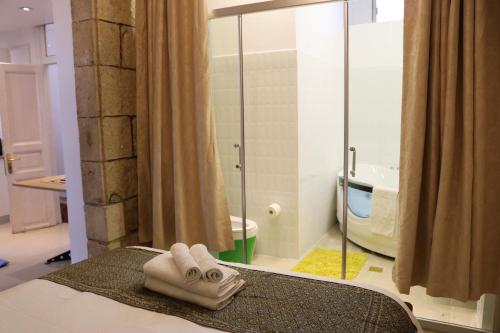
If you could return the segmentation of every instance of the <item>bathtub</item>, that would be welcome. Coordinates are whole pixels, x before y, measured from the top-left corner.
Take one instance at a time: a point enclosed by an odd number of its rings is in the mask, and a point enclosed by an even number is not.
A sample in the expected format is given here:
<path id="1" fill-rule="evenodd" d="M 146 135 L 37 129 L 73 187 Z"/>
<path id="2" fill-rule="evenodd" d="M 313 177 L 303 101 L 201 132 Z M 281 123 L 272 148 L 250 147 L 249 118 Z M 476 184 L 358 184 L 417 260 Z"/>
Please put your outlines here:
<path id="1" fill-rule="evenodd" d="M 370 216 L 366 217 L 360 217 L 356 215 L 348 207 L 348 227 L 347 238 L 356 244 L 369 250 L 391 257 L 395 257 L 397 249 L 398 236 L 399 232 L 399 223 L 396 215 L 396 222 L 394 228 L 394 232 L 391 237 L 374 233 L 372 233 L 370 225 L 371 221 Z M 354 177 L 349 174 L 349 181 L 350 185 L 367 191 L 371 188 L 378 186 L 392 189 L 398 192 L 399 186 L 399 170 L 395 168 L 391 168 L 369 164 L 358 164 L 356 168 L 356 173 Z M 337 178 L 337 218 L 342 229 L 343 223 L 342 213 L 343 201 L 343 171 L 340 171 Z M 397 199 L 395 199 L 394 206 L 397 207 Z"/>

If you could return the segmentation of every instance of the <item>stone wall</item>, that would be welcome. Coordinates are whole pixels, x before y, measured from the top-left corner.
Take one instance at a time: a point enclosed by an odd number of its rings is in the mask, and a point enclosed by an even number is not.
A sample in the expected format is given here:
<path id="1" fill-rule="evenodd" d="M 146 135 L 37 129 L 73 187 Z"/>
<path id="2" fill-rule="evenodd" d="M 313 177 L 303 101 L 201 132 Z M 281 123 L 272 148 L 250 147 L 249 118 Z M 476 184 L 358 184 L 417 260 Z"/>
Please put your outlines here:
<path id="1" fill-rule="evenodd" d="M 138 243 L 137 234 L 137 170 L 135 144 L 136 110 L 135 97 L 135 0 L 72 0 L 73 36 L 76 90 L 81 156 L 81 161 L 89 256 L 106 250 Z"/>

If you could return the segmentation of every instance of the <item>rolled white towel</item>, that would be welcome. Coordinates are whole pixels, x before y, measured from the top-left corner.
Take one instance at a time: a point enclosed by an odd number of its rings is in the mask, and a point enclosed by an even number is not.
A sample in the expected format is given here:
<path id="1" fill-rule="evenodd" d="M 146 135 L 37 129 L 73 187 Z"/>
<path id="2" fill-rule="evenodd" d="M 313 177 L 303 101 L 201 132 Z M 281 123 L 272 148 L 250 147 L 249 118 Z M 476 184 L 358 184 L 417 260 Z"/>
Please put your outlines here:
<path id="1" fill-rule="evenodd" d="M 153 277 L 146 275 L 145 283 L 145 287 L 151 290 L 170 297 L 190 302 L 212 310 L 220 310 L 227 306 L 234 298 L 233 295 L 239 291 L 245 283 L 243 279 L 234 284 L 232 290 L 221 297 L 217 298 L 209 298 L 204 296 L 198 295 L 183 289 L 164 282 Z"/>
<path id="2" fill-rule="evenodd" d="M 189 284 L 186 283 L 184 278 L 176 267 L 176 264 L 171 254 L 165 253 L 155 257 L 144 264 L 143 269 L 146 276 L 169 284 L 196 294 L 210 298 L 220 298 L 231 292 L 236 284 L 239 283 L 240 275 L 236 270 L 221 265 L 220 267 L 223 277 L 221 281 L 217 283 L 213 283 L 202 280 Z"/>
<path id="3" fill-rule="evenodd" d="M 195 244 L 189 250 L 192 256 L 199 266 L 201 270 L 202 277 L 205 281 L 214 282 L 220 282 L 223 278 L 223 273 L 220 267 L 213 256 L 208 252 L 207 247 L 203 244 Z"/>
<path id="4" fill-rule="evenodd" d="M 175 262 L 176 266 L 184 280 L 187 284 L 193 283 L 201 279 L 202 272 L 200 267 L 190 253 L 189 249 L 187 245 L 183 243 L 176 243 L 171 246 L 170 251 Z"/>

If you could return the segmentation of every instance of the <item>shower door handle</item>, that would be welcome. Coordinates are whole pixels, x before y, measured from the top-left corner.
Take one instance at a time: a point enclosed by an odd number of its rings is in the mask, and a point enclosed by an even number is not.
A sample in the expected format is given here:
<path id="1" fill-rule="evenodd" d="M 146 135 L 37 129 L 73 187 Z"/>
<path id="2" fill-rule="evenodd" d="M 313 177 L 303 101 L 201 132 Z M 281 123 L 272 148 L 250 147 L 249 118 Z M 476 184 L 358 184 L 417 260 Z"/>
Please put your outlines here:
<path id="1" fill-rule="evenodd" d="M 236 143 L 236 144 L 233 145 L 234 148 L 238 149 L 238 152 L 239 160 L 238 164 L 235 165 L 236 168 L 241 170 L 241 149 L 240 145 Z"/>
<path id="2" fill-rule="evenodd" d="M 355 177 L 356 173 L 356 148 L 352 146 L 350 148 L 349 146 L 349 151 L 351 151 L 353 153 L 352 166 L 350 173 L 351 176 L 354 177 Z"/>

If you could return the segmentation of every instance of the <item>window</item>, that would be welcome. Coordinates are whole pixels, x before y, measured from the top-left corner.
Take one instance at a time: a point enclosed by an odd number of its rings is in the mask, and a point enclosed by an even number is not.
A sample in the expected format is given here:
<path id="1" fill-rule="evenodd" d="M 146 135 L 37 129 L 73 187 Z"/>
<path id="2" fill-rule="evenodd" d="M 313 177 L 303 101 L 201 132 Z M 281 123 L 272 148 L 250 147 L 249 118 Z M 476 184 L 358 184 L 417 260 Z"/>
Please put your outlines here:
<path id="1" fill-rule="evenodd" d="M 392 21 L 403 20 L 404 14 L 404 0 L 376 0 L 376 22 L 381 22 Z"/>

